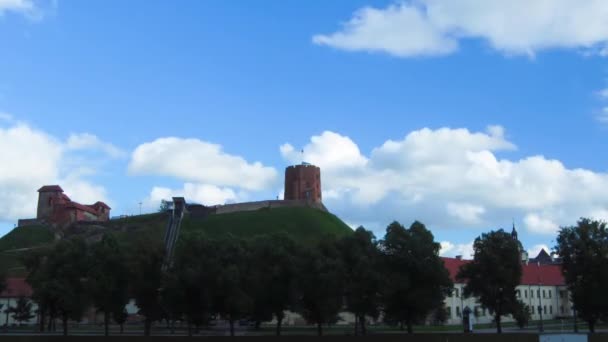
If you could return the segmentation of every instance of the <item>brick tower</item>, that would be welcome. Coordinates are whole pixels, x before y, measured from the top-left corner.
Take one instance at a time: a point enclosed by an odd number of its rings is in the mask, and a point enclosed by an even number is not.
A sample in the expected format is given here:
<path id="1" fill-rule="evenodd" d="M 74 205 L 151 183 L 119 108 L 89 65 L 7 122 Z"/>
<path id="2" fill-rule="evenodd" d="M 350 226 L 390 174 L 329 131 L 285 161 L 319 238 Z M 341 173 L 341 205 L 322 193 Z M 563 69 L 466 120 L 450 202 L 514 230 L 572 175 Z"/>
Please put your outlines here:
<path id="1" fill-rule="evenodd" d="M 285 173 L 284 200 L 301 200 L 305 199 L 315 203 L 322 203 L 321 189 L 320 168 L 316 166 L 303 162 L 302 164 L 287 167 Z"/>

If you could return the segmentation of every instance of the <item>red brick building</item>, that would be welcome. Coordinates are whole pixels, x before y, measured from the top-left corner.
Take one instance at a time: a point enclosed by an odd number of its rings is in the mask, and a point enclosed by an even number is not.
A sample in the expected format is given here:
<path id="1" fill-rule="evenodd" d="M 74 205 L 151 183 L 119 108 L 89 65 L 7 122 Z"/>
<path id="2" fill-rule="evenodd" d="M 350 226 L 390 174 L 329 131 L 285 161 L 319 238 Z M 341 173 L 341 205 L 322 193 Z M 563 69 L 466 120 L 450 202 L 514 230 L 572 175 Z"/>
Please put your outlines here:
<path id="1" fill-rule="evenodd" d="M 72 201 L 68 196 L 63 193 L 63 189 L 58 185 L 46 185 L 38 190 L 39 195 L 36 221 L 43 221 L 48 223 L 61 224 L 67 224 L 82 221 L 108 221 L 111 208 L 103 202 L 99 201 L 90 205 L 85 205 Z"/>
<path id="2" fill-rule="evenodd" d="M 320 169 L 321 168 L 307 163 L 301 163 L 303 164 L 287 167 L 285 171 L 285 185 L 284 200 L 301 200 L 305 199 L 317 203 L 322 203 Z"/>

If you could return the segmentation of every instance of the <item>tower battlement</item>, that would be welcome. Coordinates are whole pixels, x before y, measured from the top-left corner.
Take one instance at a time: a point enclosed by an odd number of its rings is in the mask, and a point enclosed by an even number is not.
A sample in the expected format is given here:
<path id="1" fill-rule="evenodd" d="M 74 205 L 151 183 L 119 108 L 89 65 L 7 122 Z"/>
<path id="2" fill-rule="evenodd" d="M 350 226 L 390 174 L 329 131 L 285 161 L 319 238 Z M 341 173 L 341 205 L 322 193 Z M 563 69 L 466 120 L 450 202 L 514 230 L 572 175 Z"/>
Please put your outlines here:
<path id="1" fill-rule="evenodd" d="M 322 201 L 321 182 L 320 173 L 320 168 L 314 165 L 306 163 L 301 163 L 303 164 L 290 166 L 285 169 L 285 185 L 284 200 L 305 200 L 320 204 Z"/>

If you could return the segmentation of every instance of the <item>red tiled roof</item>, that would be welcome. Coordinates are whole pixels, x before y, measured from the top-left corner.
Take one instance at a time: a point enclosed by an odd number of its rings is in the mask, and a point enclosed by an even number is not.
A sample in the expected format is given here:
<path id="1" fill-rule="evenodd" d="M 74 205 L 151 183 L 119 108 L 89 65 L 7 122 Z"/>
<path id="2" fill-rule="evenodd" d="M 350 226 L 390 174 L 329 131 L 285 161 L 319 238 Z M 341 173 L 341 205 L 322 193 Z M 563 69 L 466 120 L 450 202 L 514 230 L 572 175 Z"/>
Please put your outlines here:
<path id="1" fill-rule="evenodd" d="M 63 189 L 58 185 L 45 185 L 38 190 L 38 192 L 54 192 L 56 191 L 63 192 Z"/>
<path id="2" fill-rule="evenodd" d="M 101 201 L 99 201 L 95 203 L 91 206 L 98 207 L 104 207 L 108 209 L 111 209 L 107 204 Z"/>
<path id="3" fill-rule="evenodd" d="M 1 298 L 13 298 L 23 296 L 27 297 L 31 297 L 32 293 L 32 290 L 30 286 L 25 280 L 25 278 L 6 278 L 7 287 L 0 295 Z"/>
<path id="4" fill-rule="evenodd" d="M 565 285 L 565 281 L 561 272 L 561 265 L 541 265 L 529 263 L 531 264 L 523 265 L 523 272 L 522 279 L 521 283 L 527 285 L 539 285 L 537 284 L 546 285 Z"/>
<path id="5" fill-rule="evenodd" d="M 457 273 L 458 273 L 461 266 L 471 261 L 467 260 L 463 260 L 454 258 L 442 257 L 443 261 L 444 261 L 444 265 L 448 271 L 453 282 L 457 283 L 456 277 Z"/>
<path id="6" fill-rule="evenodd" d="M 522 264 L 522 278 L 520 284 L 525 285 L 537 285 L 539 284 L 552 286 L 565 285 L 565 282 L 562 275 L 560 265 L 549 265 L 527 264 Z M 469 260 L 461 260 L 454 258 L 443 257 L 444 264 L 450 275 L 453 282 L 457 283 L 456 276 L 461 266 L 471 261 Z"/>
<path id="7" fill-rule="evenodd" d="M 93 208 L 89 206 L 83 205 L 79 203 L 71 201 L 64 206 L 67 208 L 75 208 L 79 210 L 85 211 L 95 215 L 96 215 L 100 214 Z"/>

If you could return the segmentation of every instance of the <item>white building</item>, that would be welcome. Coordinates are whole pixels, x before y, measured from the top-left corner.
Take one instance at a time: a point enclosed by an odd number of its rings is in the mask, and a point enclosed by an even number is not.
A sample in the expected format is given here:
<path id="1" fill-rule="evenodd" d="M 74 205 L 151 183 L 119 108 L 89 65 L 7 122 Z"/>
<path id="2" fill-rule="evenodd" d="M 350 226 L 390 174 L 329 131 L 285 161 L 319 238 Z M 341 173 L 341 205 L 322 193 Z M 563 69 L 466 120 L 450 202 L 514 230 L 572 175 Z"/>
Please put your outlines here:
<path id="1" fill-rule="evenodd" d="M 31 287 L 26 283 L 25 278 L 6 278 L 7 287 L 0 295 L 0 326 L 19 324 L 20 323 L 13 319 L 12 314 L 4 313 L 8 307 L 15 307 L 19 298 L 23 296 L 29 299 L 31 297 L 32 293 Z M 37 314 L 36 316 L 37 305 L 32 302 L 32 313 L 34 317 L 26 322 L 20 322 L 23 324 L 35 324 L 37 321 Z"/>
<path id="2" fill-rule="evenodd" d="M 561 271 L 561 264 L 549 264 L 529 263 L 524 260 L 521 284 L 517 288 L 517 295 L 519 299 L 529 306 L 532 313 L 532 320 L 540 320 L 541 316 L 543 320 L 558 319 L 562 317 L 573 317 L 572 304 Z M 445 324 L 461 324 L 463 308 L 467 307 L 475 313 L 475 323 L 491 323 L 494 317 L 473 298 L 463 298 L 463 291 L 465 284 L 456 280 L 456 276 L 461 266 L 471 261 L 458 258 L 443 258 L 446 267 L 454 283 L 453 295 L 445 299 L 445 305 L 448 312 L 448 320 Z M 513 321 L 512 317 L 508 316 L 502 318 L 504 322 Z"/>

